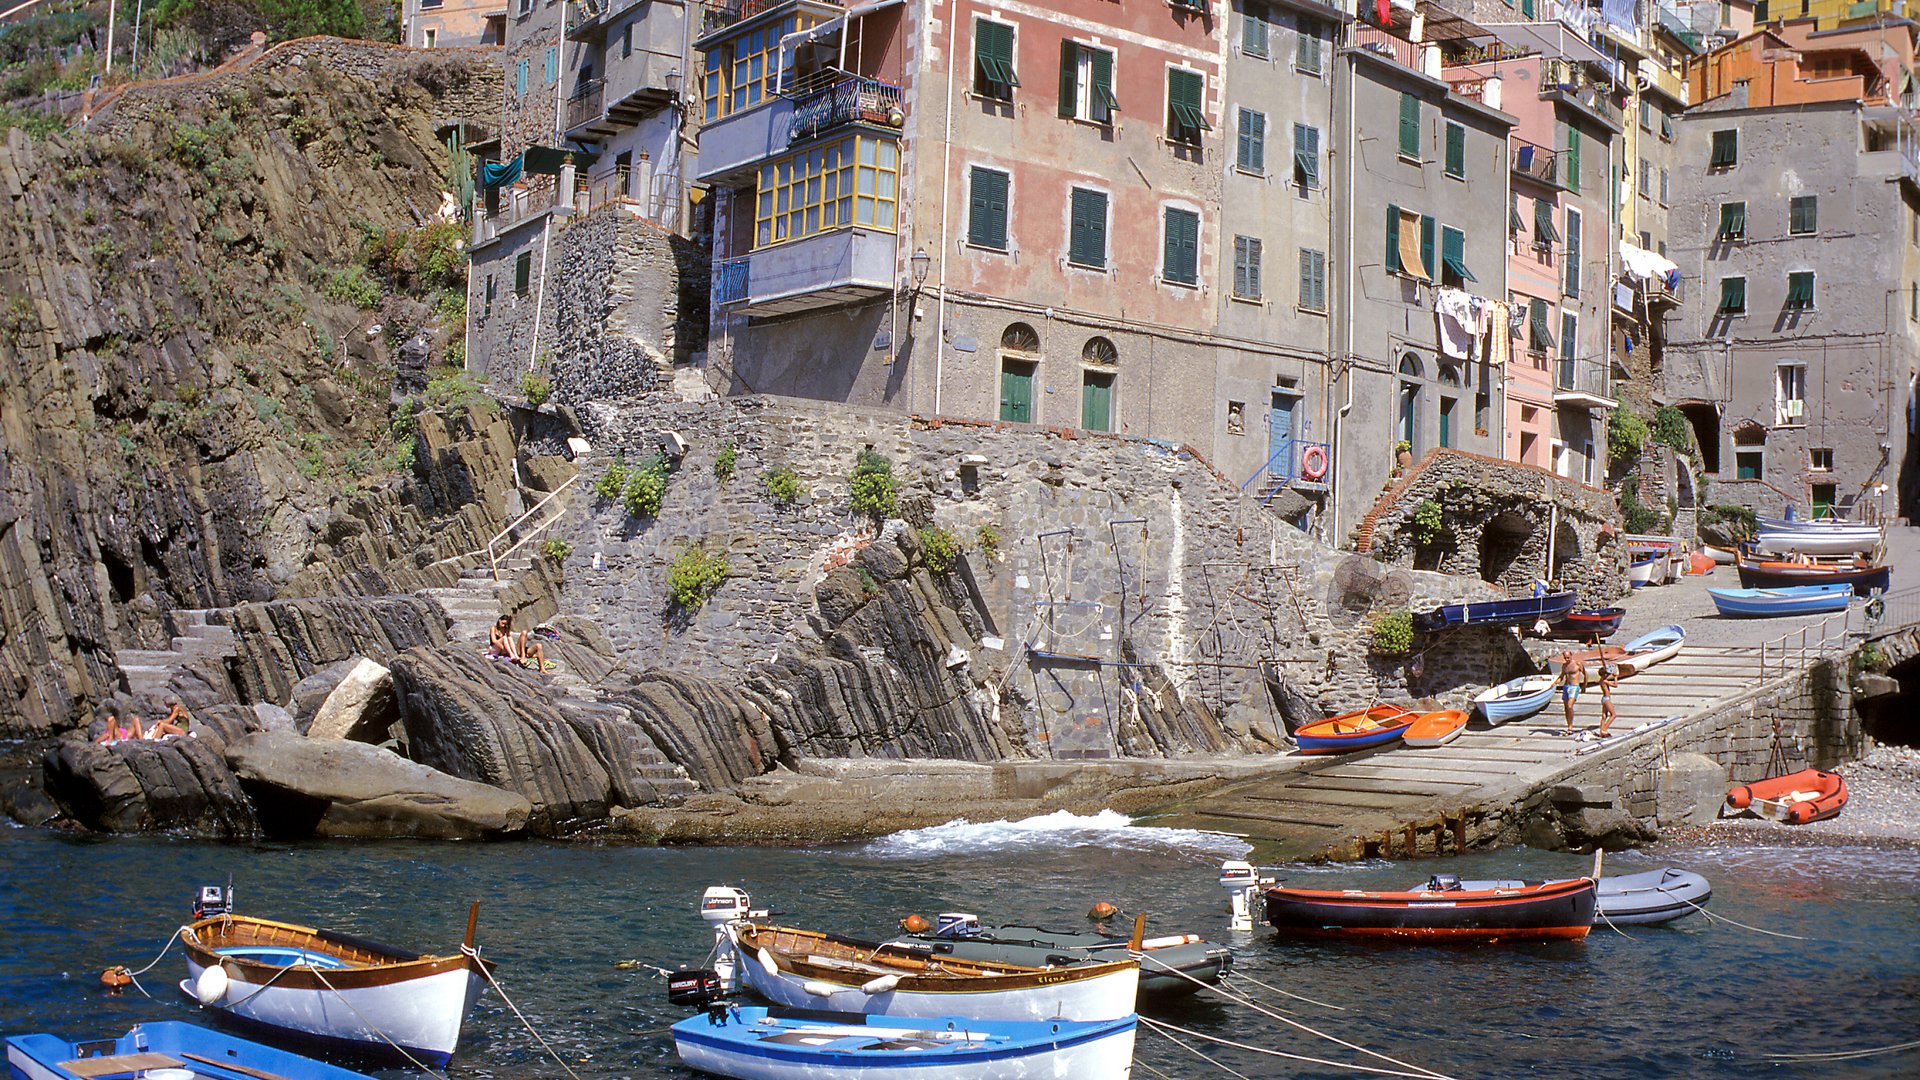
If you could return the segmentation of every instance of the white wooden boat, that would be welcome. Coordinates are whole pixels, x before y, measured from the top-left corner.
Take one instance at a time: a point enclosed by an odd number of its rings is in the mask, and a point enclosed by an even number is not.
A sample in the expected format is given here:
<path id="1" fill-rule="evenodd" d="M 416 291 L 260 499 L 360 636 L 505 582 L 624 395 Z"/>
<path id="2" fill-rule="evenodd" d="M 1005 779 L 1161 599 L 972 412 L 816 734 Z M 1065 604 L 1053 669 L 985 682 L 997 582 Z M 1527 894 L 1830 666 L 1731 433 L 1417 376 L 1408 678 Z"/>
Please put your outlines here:
<path id="1" fill-rule="evenodd" d="M 422 955 L 348 935 L 217 911 L 181 928 L 189 975 L 179 988 L 205 1008 L 323 1043 L 338 1044 L 358 1052 L 393 1055 L 395 1046 L 424 1062 L 443 1065 L 456 1050 L 465 1016 L 485 987 L 490 965 L 471 948 L 471 920 L 468 948 L 451 955 Z"/>
<path id="2" fill-rule="evenodd" d="M 1810 521 L 1790 521 L 1772 518 L 1761 518 L 1755 544 L 1759 550 L 1779 554 L 1827 555 L 1845 555 L 1876 551 L 1885 542 L 1885 526 L 1855 522 L 1830 520 Z"/>
<path id="3" fill-rule="evenodd" d="M 1554 675 L 1544 674 L 1517 678 L 1491 688 L 1474 697 L 1475 707 L 1491 726 L 1534 714 L 1546 706 L 1558 681 Z"/>
<path id="4" fill-rule="evenodd" d="M 707 1073 L 744 1080 L 1035 1080 L 1042 1078 L 1122 1078 L 1130 1074 L 1137 1019 L 1134 1015 L 1106 1021 L 994 1021 L 955 1017 L 925 1019 L 862 1014 L 809 1013 L 796 1015 L 760 1007 L 728 1006 L 679 1021 L 671 1027 L 677 1053 L 686 1065 Z"/>
<path id="5" fill-rule="evenodd" d="M 1712 558 L 1716 564 L 1725 565 L 1731 565 L 1735 563 L 1735 551 L 1708 545 L 1703 545 L 1702 552 Z"/>
<path id="6" fill-rule="evenodd" d="M 1653 583 L 1653 576 L 1658 557 L 1650 555 L 1634 557 L 1630 563 L 1628 575 L 1630 587 L 1635 588 L 1644 587 Z"/>
<path id="7" fill-rule="evenodd" d="M 868 942 L 807 930 L 736 921 L 725 925 L 737 957 L 737 970 L 752 989 L 774 1003 L 793 1007 L 917 1017 L 965 1016 L 986 1020 L 1047 1020 L 1057 1018 L 1092 1021 L 1122 1018 L 1134 1012 L 1140 969 L 1135 961 L 1083 962 L 1047 967 L 968 961 L 938 956 L 929 948 Z"/>
<path id="8" fill-rule="evenodd" d="M 1621 646 L 1626 654 L 1613 662 L 1623 677 L 1639 673 L 1676 655 L 1683 646 L 1686 634 L 1683 627 L 1676 624 L 1652 631 Z M 1597 672 L 1589 671 L 1589 679 L 1597 679 Z"/>

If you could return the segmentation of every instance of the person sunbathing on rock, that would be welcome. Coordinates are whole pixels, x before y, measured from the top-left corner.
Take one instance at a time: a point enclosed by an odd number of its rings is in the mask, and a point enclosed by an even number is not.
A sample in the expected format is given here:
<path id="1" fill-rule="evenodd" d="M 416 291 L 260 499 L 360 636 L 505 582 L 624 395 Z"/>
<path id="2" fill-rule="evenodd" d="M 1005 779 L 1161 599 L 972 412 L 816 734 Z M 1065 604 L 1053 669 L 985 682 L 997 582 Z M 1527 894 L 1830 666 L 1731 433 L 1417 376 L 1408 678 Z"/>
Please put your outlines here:
<path id="1" fill-rule="evenodd" d="M 155 723 L 145 736 L 149 739 L 156 740 L 169 736 L 184 736 L 188 734 L 191 718 L 178 699 L 174 698 L 169 700 L 170 711 L 166 717 Z"/>
<path id="2" fill-rule="evenodd" d="M 145 734 L 142 723 L 137 714 L 129 713 L 128 722 L 123 725 L 116 713 L 108 712 L 105 731 L 95 742 L 109 745 L 125 740 L 139 740 L 144 738 Z"/>
<path id="3" fill-rule="evenodd" d="M 503 614 L 490 630 L 488 656 L 507 658 L 538 671 L 546 670 L 548 666 L 542 645 L 531 640 L 528 632 L 521 632 L 516 637 L 511 628 L 511 617 Z"/>

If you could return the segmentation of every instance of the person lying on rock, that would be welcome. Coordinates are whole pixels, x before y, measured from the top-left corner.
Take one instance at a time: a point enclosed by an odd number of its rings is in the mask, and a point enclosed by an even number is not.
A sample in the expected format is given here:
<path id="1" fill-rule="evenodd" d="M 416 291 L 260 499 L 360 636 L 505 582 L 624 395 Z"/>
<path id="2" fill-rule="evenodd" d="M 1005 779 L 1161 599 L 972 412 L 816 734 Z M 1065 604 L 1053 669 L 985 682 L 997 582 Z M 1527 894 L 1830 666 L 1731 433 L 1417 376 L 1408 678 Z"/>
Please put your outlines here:
<path id="1" fill-rule="evenodd" d="M 544 655 L 544 649 L 539 643 L 531 641 L 529 634 L 523 631 L 516 636 L 511 630 L 511 617 L 503 614 L 492 627 L 489 637 L 489 656 L 504 657 L 535 670 L 546 670 L 548 665 Z"/>
<path id="2" fill-rule="evenodd" d="M 156 723 L 148 732 L 146 737 L 155 740 L 172 735 L 184 736 L 189 734 L 190 717 L 177 697 L 169 700 L 170 711 L 166 717 Z"/>
<path id="3" fill-rule="evenodd" d="M 125 740 L 137 740 L 145 738 L 145 734 L 141 720 L 136 714 L 129 713 L 128 723 L 123 724 L 116 713 L 108 712 L 105 731 L 95 742 L 108 745 Z"/>

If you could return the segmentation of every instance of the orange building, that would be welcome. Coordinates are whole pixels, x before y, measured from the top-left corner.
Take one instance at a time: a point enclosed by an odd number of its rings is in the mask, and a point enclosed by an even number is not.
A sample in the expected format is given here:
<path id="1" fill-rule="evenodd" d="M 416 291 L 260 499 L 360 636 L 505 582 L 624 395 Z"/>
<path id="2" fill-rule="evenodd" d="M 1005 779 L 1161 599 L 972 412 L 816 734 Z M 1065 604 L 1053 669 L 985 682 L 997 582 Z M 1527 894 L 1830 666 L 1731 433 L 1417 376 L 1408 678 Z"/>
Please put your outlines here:
<path id="1" fill-rule="evenodd" d="M 1689 100 L 1695 105 L 1731 94 L 1745 93 L 1744 107 L 1754 108 L 1841 101 L 1887 104 L 1908 91 L 1914 64 L 1913 34 L 1910 25 L 1863 26 L 1822 31 L 1813 20 L 1800 20 L 1760 29 L 1688 64 L 1687 77 Z"/>

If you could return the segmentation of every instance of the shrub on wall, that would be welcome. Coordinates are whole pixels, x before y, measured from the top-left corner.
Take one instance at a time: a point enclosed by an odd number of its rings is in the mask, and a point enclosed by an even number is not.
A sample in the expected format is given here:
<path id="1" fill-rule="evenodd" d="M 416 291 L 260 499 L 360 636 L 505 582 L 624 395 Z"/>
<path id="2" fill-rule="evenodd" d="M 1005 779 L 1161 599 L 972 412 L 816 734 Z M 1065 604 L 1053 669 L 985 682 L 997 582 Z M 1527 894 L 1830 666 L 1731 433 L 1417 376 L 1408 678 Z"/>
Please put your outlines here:
<path id="1" fill-rule="evenodd" d="M 1649 435 L 1649 428 L 1645 421 L 1624 404 L 1611 411 L 1608 420 L 1608 457 L 1610 462 L 1620 462 L 1639 456 Z"/>
<path id="2" fill-rule="evenodd" d="M 1746 539 L 1756 536 L 1758 531 L 1757 514 L 1752 510 L 1745 507 L 1722 505 L 1706 506 L 1700 513 L 1700 522 L 1705 525 L 1728 524 L 1731 531 L 1741 538 Z"/>
<path id="3" fill-rule="evenodd" d="M 1692 453 L 1692 434 L 1690 426 L 1679 408 L 1669 405 L 1662 405 L 1656 409 L 1651 430 L 1651 438 L 1655 443 L 1666 446 L 1680 453 Z"/>
<path id="4" fill-rule="evenodd" d="M 735 443 L 729 441 L 722 448 L 716 457 L 713 466 L 714 475 L 722 482 L 729 480 L 734 473 L 737 464 L 738 452 Z"/>
<path id="5" fill-rule="evenodd" d="M 957 537 L 950 531 L 940 526 L 929 526 L 918 531 L 924 559 L 928 568 L 937 573 L 943 573 L 950 569 L 959 553 L 960 547 Z"/>
<path id="6" fill-rule="evenodd" d="M 975 544 L 987 559 L 992 560 L 997 558 L 1001 542 L 1001 538 L 997 529 L 990 525 L 982 525 L 976 530 Z"/>
<path id="7" fill-rule="evenodd" d="M 1443 512 L 1439 503 L 1431 499 L 1426 499 L 1415 506 L 1410 519 L 1416 541 L 1423 546 L 1430 545 L 1437 540 L 1443 525 Z"/>
<path id="8" fill-rule="evenodd" d="M 1629 476 L 1622 483 L 1619 490 L 1618 500 L 1622 515 L 1624 528 L 1629 533 L 1644 534 L 1656 532 L 1663 525 L 1663 516 L 1657 509 L 1642 502 L 1638 495 L 1639 476 Z"/>
<path id="9" fill-rule="evenodd" d="M 667 481 L 667 468 L 665 458 L 656 454 L 636 468 L 629 470 L 625 488 L 622 494 L 623 504 L 629 514 L 640 517 L 652 518 L 657 516 L 663 504 Z"/>
<path id="10" fill-rule="evenodd" d="M 850 478 L 852 510 L 881 520 L 893 516 L 898 507 L 898 486 L 890 460 L 868 447 L 862 450 Z"/>
<path id="11" fill-rule="evenodd" d="M 1375 617 L 1370 627 L 1370 648 L 1374 654 L 1386 656 L 1403 656 L 1411 651 L 1413 638 L 1412 616 L 1410 612 L 1403 610 Z"/>
<path id="12" fill-rule="evenodd" d="M 551 381 L 546 375 L 534 372 L 527 372 L 521 378 L 521 389 L 528 406 L 537 409 L 550 398 L 552 389 Z"/>
<path id="13" fill-rule="evenodd" d="M 801 495 L 801 485 L 795 470 L 787 466 L 779 466 L 767 472 L 763 478 L 763 483 L 770 497 L 778 504 L 783 506 L 793 504 Z"/>
<path id="14" fill-rule="evenodd" d="M 615 459 L 601 476 L 594 481 L 592 489 L 597 496 L 608 499 L 619 498 L 627 486 L 629 467 L 625 464 L 624 453 L 616 453 Z"/>
<path id="15" fill-rule="evenodd" d="M 538 547 L 539 552 L 543 557 L 556 562 L 563 561 L 568 557 L 573 549 L 571 544 L 560 538 L 550 537 L 541 541 Z"/>
<path id="16" fill-rule="evenodd" d="M 667 583 L 669 599 L 673 606 L 689 611 L 701 607 L 729 575 L 729 560 L 724 552 L 709 553 L 697 542 L 683 549 L 669 569 Z"/>

